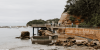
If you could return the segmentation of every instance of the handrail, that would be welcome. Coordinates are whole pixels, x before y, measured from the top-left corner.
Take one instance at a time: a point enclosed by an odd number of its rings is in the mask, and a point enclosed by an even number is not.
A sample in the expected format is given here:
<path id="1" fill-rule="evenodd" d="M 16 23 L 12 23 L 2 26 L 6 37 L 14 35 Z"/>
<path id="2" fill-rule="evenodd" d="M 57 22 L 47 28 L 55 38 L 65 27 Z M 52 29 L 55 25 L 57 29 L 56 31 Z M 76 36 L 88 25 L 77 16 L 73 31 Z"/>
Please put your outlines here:
<path id="1" fill-rule="evenodd" d="M 38 26 L 42 26 L 46 27 L 48 26 L 51 27 L 49 26 L 58 27 L 65 27 L 65 25 L 62 25 L 58 26 L 60 25 L 56 25 L 44 24 L 33 24 L 31 25 L 35 27 Z"/>

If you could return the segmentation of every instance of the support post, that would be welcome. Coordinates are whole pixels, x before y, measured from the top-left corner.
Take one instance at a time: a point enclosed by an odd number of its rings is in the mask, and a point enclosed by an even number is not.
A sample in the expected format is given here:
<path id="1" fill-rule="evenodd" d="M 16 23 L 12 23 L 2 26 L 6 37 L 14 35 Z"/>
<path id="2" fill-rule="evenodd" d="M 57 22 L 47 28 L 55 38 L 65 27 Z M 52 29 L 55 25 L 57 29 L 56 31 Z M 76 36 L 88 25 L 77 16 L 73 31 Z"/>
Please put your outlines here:
<path id="1" fill-rule="evenodd" d="M 37 26 L 37 35 L 39 35 L 38 31 L 39 29 Z"/>
<path id="2" fill-rule="evenodd" d="M 51 27 L 51 30 L 53 34 L 53 27 Z"/>
<path id="3" fill-rule="evenodd" d="M 55 33 L 55 29 L 53 29 L 53 33 Z"/>
<path id="4" fill-rule="evenodd" d="M 76 28 L 78 28 L 78 25 L 76 25 Z"/>
<path id="5" fill-rule="evenodd" d="M 34 35 L 34 26 L 33 28 L 33 37 Z"/>

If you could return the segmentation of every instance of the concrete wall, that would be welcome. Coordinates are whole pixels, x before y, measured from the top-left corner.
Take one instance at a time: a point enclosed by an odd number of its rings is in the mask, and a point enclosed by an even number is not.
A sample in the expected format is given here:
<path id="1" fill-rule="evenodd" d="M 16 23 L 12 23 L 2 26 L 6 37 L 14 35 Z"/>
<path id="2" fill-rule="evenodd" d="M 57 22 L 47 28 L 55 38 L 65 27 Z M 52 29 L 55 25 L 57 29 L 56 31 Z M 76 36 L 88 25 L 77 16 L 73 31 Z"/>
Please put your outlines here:
<path id="1" fill-rule="evenodd" d="M 100 30 L 98 29 L 94 29 L 82 28 L 66 28 L 65 30 L 65 34 L 78 36 L 84 37 L 92 39 L 98 39 L 100 42 Z"/>

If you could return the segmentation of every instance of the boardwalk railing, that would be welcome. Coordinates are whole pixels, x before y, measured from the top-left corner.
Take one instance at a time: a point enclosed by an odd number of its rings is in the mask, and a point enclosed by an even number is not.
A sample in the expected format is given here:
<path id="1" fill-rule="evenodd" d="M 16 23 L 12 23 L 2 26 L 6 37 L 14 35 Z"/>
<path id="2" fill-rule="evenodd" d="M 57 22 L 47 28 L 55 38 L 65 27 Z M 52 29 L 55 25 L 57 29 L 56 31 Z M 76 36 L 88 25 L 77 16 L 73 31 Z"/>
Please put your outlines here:
<path id="1" fill-rule="evenodd" d="M 46 27 L 46 24 L 32 24 L 32 27 Z"/>
<path id="2" fill-rule="evenodd" d="M 61 24 L 61 25 L 56 24 L 56 25 L 44 24 L 32 24 L 32 27 L 65 27 L 65 25 Z M 67 27 L 68 26 L 66 26 L 66 27 Z"/>

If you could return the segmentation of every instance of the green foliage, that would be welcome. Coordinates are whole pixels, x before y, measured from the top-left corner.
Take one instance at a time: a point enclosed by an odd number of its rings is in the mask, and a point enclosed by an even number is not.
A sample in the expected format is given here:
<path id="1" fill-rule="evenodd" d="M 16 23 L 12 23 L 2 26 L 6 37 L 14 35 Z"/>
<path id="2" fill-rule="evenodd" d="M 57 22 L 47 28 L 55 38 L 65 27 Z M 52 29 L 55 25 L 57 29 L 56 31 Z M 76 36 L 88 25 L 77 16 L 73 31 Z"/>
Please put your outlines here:
<path id="1" fill-rule="evenodd" d="M 49 21 L 50 21 L 51 24 L 53 20 L 55 23 L 58 23 L 59 19 L 57 18 L 54 19 L 52 19 L 46 20 L 46 21 L 41 19 L 37 20 L 33 20 L 28 22 L 27 25 L 31 26 L 33 24 L 46 24 L 48 20 Z"/>
<path id="2" fill-rule="evenodd" d="M 50 19 L 45 21 L 50 21 L 51 24 L 53 20 L 55 23 L 58 23 L 59 19 L 57 18 L 53 19 Z"/>
<path id="3" fill-rule="evenodd" d="M 95 16 L 89 20 L 92 22 L 90 24 L 94 26 L 100 26 L 100 14 L 92 14 L 92 16 Z"/>
<path id="4" fill-rule="evenodd" d="M 71 20 L 72 24 L 76 19 L 76 18 L 72 16 L 71 15 L 69 20 Z"/>
<path id="5" fill-rule="evenodd" d="M 33 24 L 45 24 L 47 22 L 41 19 L 38 20 L 33 20 L 28 22 L 28 23 L 26 24 L 31 26 Z"/>
<path id="6" fill-rule="evenodd" d="M 67 10 L 63 12 L 67 12 L 71 15 L 80 16 L 82 16 L 79 18 L 84 19 L 86 20 L 83 22 L 86 22 L 86 24 L 99 26 L 100 22 L 100 15 L 97 14 L 100 14 L 100 0 L 77 0 L 79 1 L 75 0 L 69 0 L 66 2 L 71 4 L 68 6 L 66 6 L 65 10 Z"/>

